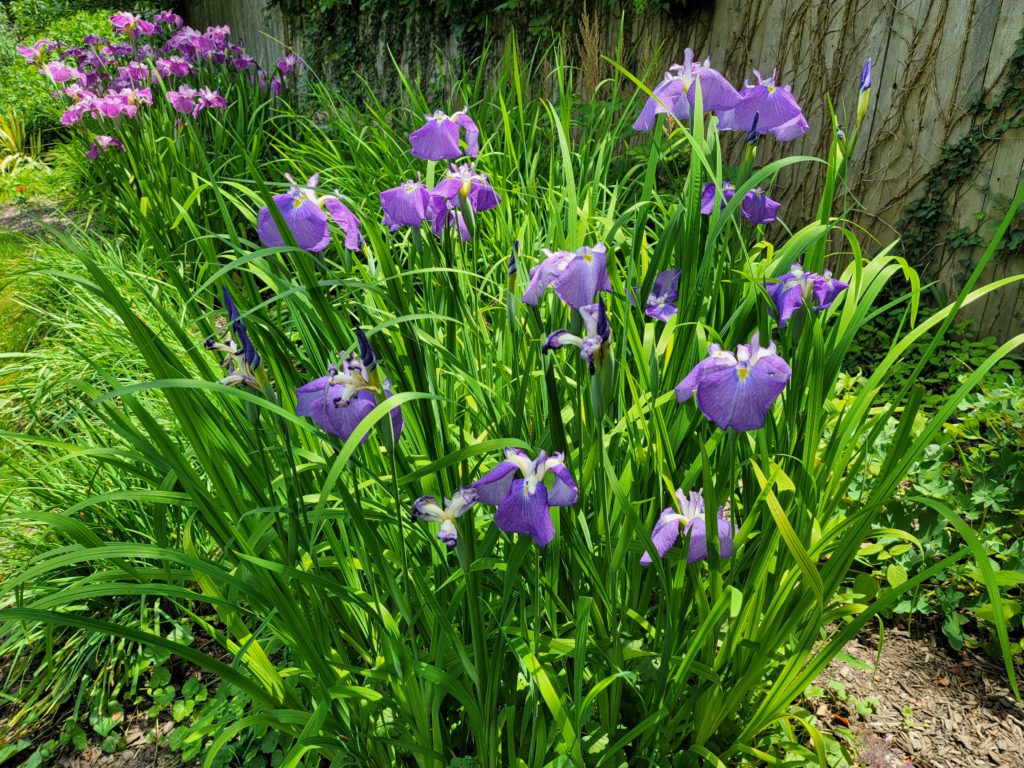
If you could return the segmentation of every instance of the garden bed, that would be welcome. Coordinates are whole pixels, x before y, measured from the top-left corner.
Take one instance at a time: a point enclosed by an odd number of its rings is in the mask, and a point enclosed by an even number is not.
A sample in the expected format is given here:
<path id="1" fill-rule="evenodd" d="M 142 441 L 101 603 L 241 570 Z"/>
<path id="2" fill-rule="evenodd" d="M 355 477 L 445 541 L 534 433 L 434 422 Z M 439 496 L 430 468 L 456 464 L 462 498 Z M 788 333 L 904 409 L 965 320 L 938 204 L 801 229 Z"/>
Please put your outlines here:
<path id="1" fill-rule="evenodd" d="M 863 634 L 847 645 L 846 653 L 863 665 L 855 665 L 840 659 L 834 660 L 816 681 L 824 693 L 815 710 L 820 719 L 841 725 L 847 715 L 851 721 L 859 718 L 858 709 L 871 712 L 859 722 L 859 739 L 863 754 L 873 745 L 878 753 L 888 752 L 893 766 L 909 759 L 916 768 L 963 768 L 967 766 L 1024 766 L 1024 705 L 1014 699 L 1001 664 L 982 654 L 969 651 L 954 653 L 943 638 L 929 631 L 886 629 L 880 656 L 877 634 Z M 888 765 L 865 760 L 865 766 Z M 892 737 L 887 749 L 883 749 L 887 737 Z"/>

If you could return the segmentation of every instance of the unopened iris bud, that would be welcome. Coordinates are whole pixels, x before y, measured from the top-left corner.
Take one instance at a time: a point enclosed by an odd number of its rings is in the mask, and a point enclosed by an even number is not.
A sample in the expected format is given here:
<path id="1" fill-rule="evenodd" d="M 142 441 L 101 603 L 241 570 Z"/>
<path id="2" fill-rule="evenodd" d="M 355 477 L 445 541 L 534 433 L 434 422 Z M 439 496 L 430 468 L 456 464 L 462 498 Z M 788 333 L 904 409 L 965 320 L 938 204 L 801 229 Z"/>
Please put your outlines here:
<path id="1" fill-rule="evenodd" d="M 747 137 L 747 144 L 751 145 L 756 144 L 760 135 L 757 128 L 760 117 L 760 112 L 755 112 L 753 118 L 751 127 Z"/>
<path id="2" fill-rule="evenodd" d="M 871 69 L 872 63 L 871 58 L 867 58 L 862 71 L 860 88 L 857 111 L 857 120 L 856 124 L 858 129 L 866 114 L 872 81 L 871 76 Z"/>

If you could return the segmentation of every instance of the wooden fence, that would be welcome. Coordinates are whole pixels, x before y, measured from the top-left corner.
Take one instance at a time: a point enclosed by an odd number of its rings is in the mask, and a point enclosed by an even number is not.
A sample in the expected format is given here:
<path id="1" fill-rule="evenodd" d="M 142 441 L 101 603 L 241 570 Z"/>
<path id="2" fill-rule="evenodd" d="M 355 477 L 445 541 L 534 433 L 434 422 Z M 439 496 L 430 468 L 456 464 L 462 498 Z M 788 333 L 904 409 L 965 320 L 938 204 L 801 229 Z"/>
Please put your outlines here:
<path id="1" fill-rule="evenodd" d="M 654 66 L 651 87 L 670 63 L 681 61 L 684 47 L 692 47 L 735 82 L 777 68 L 780 81 L 792 84 L 811 125 L 808 135 L 790 145 L 769 147 L 767 159 L 793 153 L 824 153 L 830 138 L 826 94 L 830 95 L 841 114 L 855 110 L 861 65 L 869 55 L 874 61 L 872 100 L 852 165 L 852 192 L 867 212 L 857 222 L 873 240 L 875 250 L 899 237 L 897 223 L 910 211 L 930 213 L 909 218 L 902 229 L 916 227 L 917 258 L 926 258 L 928 274 L 950 295 L 959 289 L 1024 174 L 1024 129 L 1006 126 L 1024 114 L 1024 82 L 995 113 L 971 110 L 978 101 L 997 102 L 1007 83 L 1024 76 L 1024 0 L 714 0 L 674 16 L 662 13 L 625 16 L 596 2 L 603 10 L 565 25 L 567 39 L 581 64 L 593 71 L 580 82 L 596 84 L 601 55 L 622 51 L 622 64 L 636 72 Z M 195 24 L 227 23 L 267 61 L 284 49 L 275 39 L 300 48 L 301 29 L 265 9 L 262 0 L 189 0 L 189 19 Z M 992 294 L 964 312 L 979 321 L 983 332 L 1005 338 L 1024 330 L 1024 287 L 1017 285 Z M 823 180 L 805 172 L 783 174 L 776 189 L 790 212 L 814 210 Z M 1024 271 L 1024 221 L 1016 225 L 1022 243 L 997 256 L 983 276 L 983 282 Z M 404 54 L 400 41 L 416 32 L 421 21 L 413 18 L 402 36 L 389 32 L 393 53 L 409 72 L 434 67 L 433 58 Z M 369 23 L 366 35 L 377 36 L 371 81 L 392 66 L 382 32 Z M 444 56 L 459 57 L 459 39 L 452 37 L 441 46 Z M 961 144 L 969 162 L 947 149 L 948 174 L 943 169 L 943 147 Z M 515 23 L 497 14 L 492 25 L 497 36 Z M 912 205 L 933 190 L 938 177 L 944 190 L 932 195 L 931 206 Z M 955 172 L 966 164 L 967 172 L 960 179 Z"/>

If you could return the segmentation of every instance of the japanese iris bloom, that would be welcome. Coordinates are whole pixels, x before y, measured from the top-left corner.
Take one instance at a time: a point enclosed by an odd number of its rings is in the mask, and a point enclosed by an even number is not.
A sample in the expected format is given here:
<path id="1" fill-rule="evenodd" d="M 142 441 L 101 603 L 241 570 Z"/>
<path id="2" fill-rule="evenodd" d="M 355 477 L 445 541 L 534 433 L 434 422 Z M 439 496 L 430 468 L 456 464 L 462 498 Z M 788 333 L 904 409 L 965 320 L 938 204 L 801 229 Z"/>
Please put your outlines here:
<path id="1" fill-rule="evenodd" d="M 491 185 L 486 174 L 476 171 L 474 164 L 463 164 L 458 166 L 452 164 L 443 177 L 434 187 L 432 194 L 438 195 L 450 201 L 454 201 L 458 198 L 468 199 L 473 211 L 478 212 L 494 209 L 500 202 L 500 198 Z"/>
<path id="2" fill-rule="evenodd" d="M 358 251 L 363 241 L 359 221 L 343 202 L 336 196 L 315 194 L 320 174 L 311 175 L 304 187 L 300 187 L 289 174 L 284 177 L 292 184 L 288 192 L 273 196 L 273 202 L 299 247 L 314 253 L 325 249 L 331 240 L 328 224 L 328 214 L 345 233 L 344 247 L 351 251 Z M 263 245 L 270 247 L 285 245 L 269 207 L 264 207 L 259 212 L 257 226 L 258 234 Z"/>
<path id="3" fill-rule="evenodd" d="M 741 99 L 734 109 L 720 115 L 719 127 L 723 130 L 738 130 L 750 133 L 755 130 L 760 135 L 771 133 L 778 141 L 790 141 L 806 133 L 808 125 L 801 109 L 788 85 L 780 87 L 775 84 L 775 73 L 766 78 L 755 70 L 757 85 L 746 84 L 739 94 Z"/>
<path id="4" fill-rule="evenodd" d="M 379 198 L 384 214 L 383 224 L 393 232 L 403 226 L 418 228 L 428 215 L 428 206 L 430 202 L 430 190 L 420 181 L 408 180 L 398 186 L 381 192 Z"/>
<path id="5" fill-rule="evenodd" d="M 451 499 L 444 499 L 444 506 L 439 505 L 433 496 L 422 496 L 414 502 L 412 512 L 413 521 L 419 520 L 442 523 L 436 537 L 451 550 L 456 546 L 458 536 L 455 520 L 462 516 L 477 501 L 477 491 L 471 487 L 458 490 Z"/>
<path id="6" fill-rule="evenodd" d="M 777 215 L 780 204 L 768 197 L 764 189 L 759 187 L 746 193 L 741 203 L 741 214 L 755 225 L 767 224 L 773 222 L 777 219 Z"/>
<path id="7" fill-rule="evenodd" d="M 157 58 L 155 63 L 157 71 L 161 78 L 166 78 L 171 76 L 182 77 L 187 76 L 191 71 L 191 66 L 189 62 L 181 56 L 175 55 L 165 58 Z"/>
<path id="8" fill-rule="evenodd" d="M 659 556 L 663 558 L 677 541 L 681 532 L 688 537 L 687 556 L 687 563 L 692 564 L 708 558 L 707 531 L 704 500 L 701 491 L 691 492 L 686 497 L 681 490 L 677 490 L 675 495 L 679 505 L 679 512 L 670 507 L 663 510 L 651 533 L 651 541 Z M 733 532 L 731 522 L 723 517 L 723 509 L 719 508 L 717 518 L 719 549 L 720 557 L 727 558 L 733 554 Z M 649 553 L 645 552 L 640 561 L 641 565 L 650 565 L 653 561 Z"/>
<path id="9" fill-rule="evenodd" d="M 722 429 L 732 428 L 738 431 L 748 431 L 761 428 L 772 405 L 785 387 L 791 375 L 791 368 L 776 352 L 774 343 L 762 348 L 756 332 L 748 345 L 739 344 L 735 353 L 722 349 L 716 344 L 709 345 L 708 356 L 697 364 L 675 388 L 677 402 L 682 403 L 696 394 L 697 403 L 704 416 Z"/>
<path id="10" fill-rule="evenodd" d="M 497 506 L 494 522 L 503 532 L 529 534 L 536 544 L 543 547 L 553 539 L 555 534 L 550 508 L 575 504 L 578 498 L 578 489 L 560 453 L 549 456 L 543 451 L 533 460 L 523 450 L 508 448 L 504 451 L 506 459 L 473 484 L 479 503 Z M 555 478 L 550 489 L 544 482 L 549 471 Z"/>
<path id="11" fill-rule="evenodd" d="M 672 65 L 662 81 L 653 91 L 632 127 L 638 131 L 647 131 L 653 128 L 657 113 L 671 114 L 681 121 L 688 121 L 695 106 L 696 82 L 700 84 L 703 112 L 733 110 L 740 102 L 740 95 L 721 73 L 710 67 L 710 60 L 706 59 L 703 63 L 695 62 L 692 49 L 687 48 L 684 55 L 684 63 Z"/>
<path id="12" fill-rule="evenodd" d="M 531 269 L 529 283 L 521 301 L 530 305 L 536 305 L 549 285 L 553 287 L 557 295 L 569 306 L 578 309 L 593 303 L 598 291 L 613 292 L 607 273 L 606 248 L 601 242 L 592 247 L 584 246 L 574 252 L 544 250 L 545 260 Z"/>
<path id="13" fill-rule="evenodd" d="M 596 366 L 600 364 L 610 344 L 611 335 L 610 326 L 604 304 L 599 299 L 598 303 L 585 306 L 579 309 L 587 335 L 582 338 L 562 329 L 550 334 L 542 347 L 542 353 L 568 345 L 575 346 L 580 349 L 581 357 L 587 364 L 591 374 L 595 373 Z"/>
<path id="14" fill-rule="evenodd" d="M 187 85 L 181 85 L 177 90 L 168 90 L 165 96 L 175 111 L 184 114 L 191 114 L 194 110 L 196 106 L 196 101 L 197 91 Z"/>
<path id="15" fill-rule="evenodd" d="M 20 55 L 29 63 L 36 61 L 41 62 L 42 58 L 56 43 L 52 40 L 47 38 L 37 41 L 34 45 L 28 46 L 16 45 L 16 52 Z"/>
<path id="16" fill-rule="evenodd" d="M 669 318 L 677 313 L 678 309 L 674 302 L 678 301 L 679 295 L 679 281 L 681 273 L 681 269 L 671 269 L 659 273 L 656 277 L 645 307 L 645 314 L 649 317 L 666 323 Z"/>
<path id="17" fill-rule="evenodd" d="M 228 289 L 223 287 L 223 299 L 230 326 L 219 317 L 217 324 L 217 338 L 205 341 L 206 349 L 226 354 L 220 365 L 227 370 L 227 376 L 218 383 L 227 386 L 247 386 L 258 391 L 260 387 L 255 375 L 260 363 L 260 358 L 249 338 L 245 325 L 240 316 L 236 305 Z"/>
<path id="18" fill-rule="evenodd" d="M 460 147 L 460 133 L 464 129 L 467 148 L 465 154 L 471 157 L 476 157 L 479 151 L 479 129 L 464 109 L 449 116 L 439 110 L 430 115 L 424 115 L 427 122 L 424 126 L 412 132 L 409 137 L 412 154 L 420 159 L 429 160 L 447 160 L 459 158 L 464 154 Z"/>
<path id="19" fill-rule="evenodd" d="M 117 149 L 121 151 L 125 151 L 123 144 L 118 139 L 104 135 L 96 135 L 86 155 L 91 160 L 96 160 L 102 152 L 105 152 L 111 149 Z"/>
<path id="20" fill-rule="evenodd" d="M 153 35 L 160 29 L 157 25 L 142 18 L 134 14 L 126 12 L 121 12 L 110 17 L 110 21 L 116 34 L 122 34 L 131 37 L 136 40 L 142 35 L 147 36 Z"/>
<path id="21" fill-rule="evenodd" d="M 297 400 L 296 415 L 310 418 L 327 433 L 347 440 L 361 422 L 375 408 L 380 394 L 386 399 L 392 396 L 390 380 L 381 381 L 374 353 L 362 331 L 357 329 L 361 352 L 354 352 L 342 360 L 340 369 L 331 364 L 327 374 L 304 385 L 296 391 Z M 396 442 L 402 433 L 404 421 L 399 408 L 390 411 L 392 438 Z M 366 442 L 368 432 L 360 442 Z"/>
<path id="22" fill-rule="evenodd" d="M 59 61 L 53 61 L 42 65 L 40 69 L 41 73 L 47 75 L 56 83 L 64 83 L 74 79 L 80 79 L 84 76 L 80 70 L 70 67 Z"/>
<path id="23" fill-rule="evenodd" d="M 768 197 L 764 189 L 759 187 L 744 194 L 741 204 L 741 214 L 754 225 L 767 224 L 775 221 L 780 204 L 776 201 Z M 714 182 L 710 182 L 702 188 L 701 207 L 701 213 L 707 215 L 713 213 L 717 187 Z M 731 182 L 723 181 L 719 210 L 723 209 L 736 193 L 735 187 Z"/>
<path id="24" fill-rule="evenodd" d="M 802 306 L 807 305 L 816 312 L 830 307 L 837 296 L 848 287 L 848 284 L 832 277 L 831 271 L 826 270 L 821 274 L 804 271 L 799 263 L 793 263 L 788 272 L 765 286 L 775 306 L 779 317 L 779 326 L 785 328 L 792 315 Z M 817 303 L 813 306 L 809 305 L 812 300 Z"/>
<path id="25" fill-rule="evenodd" d="M 705 215 L 710 215 L 714 210 L 717 186 L 714 182 L 709 182 L 702 188 L 701 203 L 701 213 Z M 721 195 L 720 210 L 725 207 L 735 194 L 735 187 L 730 181 L 723 181 L 722 186 Z"/>

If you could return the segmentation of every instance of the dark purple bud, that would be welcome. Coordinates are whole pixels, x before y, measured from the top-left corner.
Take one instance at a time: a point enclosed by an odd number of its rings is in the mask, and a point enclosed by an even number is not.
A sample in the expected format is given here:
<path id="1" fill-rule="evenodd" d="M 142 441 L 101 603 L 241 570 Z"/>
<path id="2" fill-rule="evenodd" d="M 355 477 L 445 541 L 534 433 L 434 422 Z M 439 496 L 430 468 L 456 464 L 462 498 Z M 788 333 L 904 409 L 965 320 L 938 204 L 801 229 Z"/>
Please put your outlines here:
<path id="1" fill-rule="evenodd" d="M 359 326 L 357 322 L 353 319 L 353 325 L 357 338 L 361 362 L 363 366 L 364 370 L 367 374 L 376 369 L 377 363 L 377 359 L 374 351 L 365 333 Z"/>
<path id="2" fill-rule="evenodd" d="M 515 240 L 511 251 L 508 270 L 508 276 L 511 277 L 516 275 L 517 271 L 517 261 L 516 257 L 519 249 L 519 241 Z"/>
<path id="3" fill-rule="evenodd" d="M 241 319 L 236 305 L 227 287 L 223 286 L 222 290 L 225 309 L 228 313 L 232 328 L 241 345 L 245 360 L 252 371 L 260 365 L 260 359 L 248 336 L 245 324 Z"/>
<path id="4" fill-rule="evenodd" d="M 610 339 L 611 335 L 610 326 L 605 306 L 602 299 L 598 299 L 597 305 L 596 324 L 596 334 L 600 339 L 602 343 L 607 343 Z"/>
<path id="5" fill-rule="evenodd" d="M 759 138 L 759 134 L 757 128 L 760 116 L 760 112 L 755 112 L 753 118 L 751 128 L 748 133 L 747 142 L 749 144 L 755 144 Z"/>

